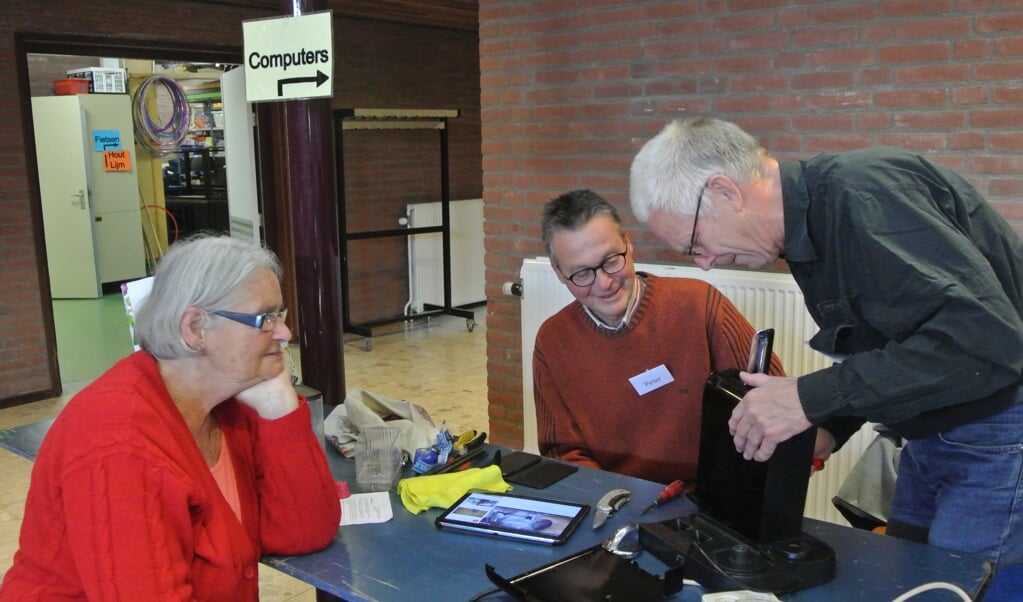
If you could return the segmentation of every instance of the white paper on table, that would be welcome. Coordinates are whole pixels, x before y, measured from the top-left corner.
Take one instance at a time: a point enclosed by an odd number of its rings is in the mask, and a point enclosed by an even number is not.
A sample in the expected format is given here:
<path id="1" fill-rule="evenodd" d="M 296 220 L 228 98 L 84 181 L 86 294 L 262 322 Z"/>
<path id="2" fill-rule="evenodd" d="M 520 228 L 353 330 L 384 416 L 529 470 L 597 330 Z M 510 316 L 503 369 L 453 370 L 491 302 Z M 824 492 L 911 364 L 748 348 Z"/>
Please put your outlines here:
<path id="1" fill-rule="evenodd" d="M 357 493 L 340 500 L 342 513 L 340 526 L 361 524 L 380 523 L 385 522 L 393 518 L 393 512 L 389 492 Z"/>

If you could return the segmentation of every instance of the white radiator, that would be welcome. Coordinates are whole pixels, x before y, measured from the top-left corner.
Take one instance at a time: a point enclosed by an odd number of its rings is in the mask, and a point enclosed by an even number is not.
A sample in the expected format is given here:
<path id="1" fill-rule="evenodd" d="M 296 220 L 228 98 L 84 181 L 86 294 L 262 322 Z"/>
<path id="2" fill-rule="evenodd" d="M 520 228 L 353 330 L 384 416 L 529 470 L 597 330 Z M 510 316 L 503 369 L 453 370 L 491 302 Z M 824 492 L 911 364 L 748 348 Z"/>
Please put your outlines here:
<path id="1" fill-rule="evenodd" d="M 451 298 L 451 306 L 456 307 L 485 302 L 485 290 L 483 230 L 483 199 L 449 201 L 449 219 Z M 444 306 L 442 233 L 430 233 L 408 236 L 409 301 L 406 307 L 406 314 L 422 313 L 425 304 Z M 441 225 L 441 202 L 407 204 L 408 227 L 428 227 Z"/>
<path id="2" fill-rule="evenodd" d="M 788 375 L 799 376 L 830 365 L 828 359 L 809 348 L 806 342 L 816 331 L 816 325 L 804 307 L 802 294 L 790 274 L 719 269 L 706 272 L 694 267 L 648 264 L 637 264 L 635 269 L 662 276 L 696 278 L 709 282 L 727 296 L 755 327 L 775 329 L 774 352 L 779 356 Z M 544 320 L 573 300 L 566 286 L 559 282 L 546 257 L 524 260 L 520 274 L 522 282 L 521 327 L 523 377 L 524 449 L 537 452 L 537 438 L 531 361 L 536 332 Z M 874 436 L 873 425 L 867 424 L 836 454 L 828 460 L 825 470 L 814 474 L 810 481 L 805 512 L 808 517 L 848 525 L 830 502 L 850 470 Z"/>

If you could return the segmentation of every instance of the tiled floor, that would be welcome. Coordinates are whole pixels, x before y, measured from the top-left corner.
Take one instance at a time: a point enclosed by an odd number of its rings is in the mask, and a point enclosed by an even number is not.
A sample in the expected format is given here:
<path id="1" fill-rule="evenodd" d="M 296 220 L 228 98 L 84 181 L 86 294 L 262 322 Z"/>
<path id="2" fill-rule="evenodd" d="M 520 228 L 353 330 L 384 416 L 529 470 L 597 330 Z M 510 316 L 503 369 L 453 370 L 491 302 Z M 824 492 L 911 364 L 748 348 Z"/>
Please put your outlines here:
<path id="1" fill-rule="evenodd" d="M 484 431 L 488 429 L 486 386 L 485 307 L 475 308 L 477 324 L 470 333 L 464 318 L 441 316 L 383 327 L 375 331 L 370 351 L 361 337 L 345 337 L 345 379 L 347 388 L 359 387 L 394 398 L 409 400 L 424 407 L 436 423 L 446 420 L 453 433 L 473 429 Z M 0 580 L 10 566 L 15 551 L 30 477 L 31 462 L 4 450 L 0 452 Z M 72 395 L 89 381 L 83 380 L 64 385 L 65 394 L 60 398 L 36 402 L 0 411 L 0 430 L 54 417 Z M 314 602 L 315 594 L 311 587 L 263 565 L 260 571 L 261 602 Z M 89 366 L 73 365 L 70 356 L 65 361 L 64 352 L 78 356 L 97 355 L 92 349 L 116 350 L 121 343 L 100 344 L 105 332 L 84 331 L 81 342 L 58 331 L 62 374 L 93 370 Z M 67 324 L 83 324 L 101 317 L 103 311 L 81 305 L 81 320 L 68 320 Z M 107 330 L 115 340 L 127 341 L 126 323 L 115 320 Z"/>

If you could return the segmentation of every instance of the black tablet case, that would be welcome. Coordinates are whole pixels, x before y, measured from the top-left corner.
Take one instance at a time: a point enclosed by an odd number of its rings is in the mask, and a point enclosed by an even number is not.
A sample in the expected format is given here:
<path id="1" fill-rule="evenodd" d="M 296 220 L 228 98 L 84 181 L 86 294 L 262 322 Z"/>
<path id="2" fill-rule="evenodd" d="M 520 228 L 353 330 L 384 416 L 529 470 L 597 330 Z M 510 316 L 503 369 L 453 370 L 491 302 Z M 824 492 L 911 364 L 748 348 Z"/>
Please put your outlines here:
<path id="1" fill-rule="evenodd" d="M 544 458 L 538 455 L 525 452 L 517 451 L 504 456 L 501 461 L 502 474 L 507 482 L 537 489 L 543 489 L 572 474 L 577 471 L 578 467 L 570 464 Z"/>

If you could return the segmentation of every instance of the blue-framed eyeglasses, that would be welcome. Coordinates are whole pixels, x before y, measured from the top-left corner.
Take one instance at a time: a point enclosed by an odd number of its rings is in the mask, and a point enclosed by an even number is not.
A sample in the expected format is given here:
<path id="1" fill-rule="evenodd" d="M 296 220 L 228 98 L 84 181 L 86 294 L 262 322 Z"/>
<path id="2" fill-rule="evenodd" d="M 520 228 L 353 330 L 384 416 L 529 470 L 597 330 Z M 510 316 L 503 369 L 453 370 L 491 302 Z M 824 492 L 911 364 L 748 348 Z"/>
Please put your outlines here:
<path id="1" fill-rule="evenodd" d="M 578 287 L 585 287 L 590 285 L 596 280 L 596 271 L 599 269 L 610 275 L 620 272 L 626 266 L 626 261 L 627 249 L 625 251 L 611 255 L 605 258 L 602 264 L 598 266 L 579 269 L 566 278 Z"/>
<path id="2" fill-rule="evenodd" d="M 284 323 L 289 309 L 283 307 L 277 311 L 268 312 L 260 314 L 252 314 L 219 310 L 210 313 L 260 330 L 264 332 L 272 331 L 278 322 Z"/>

